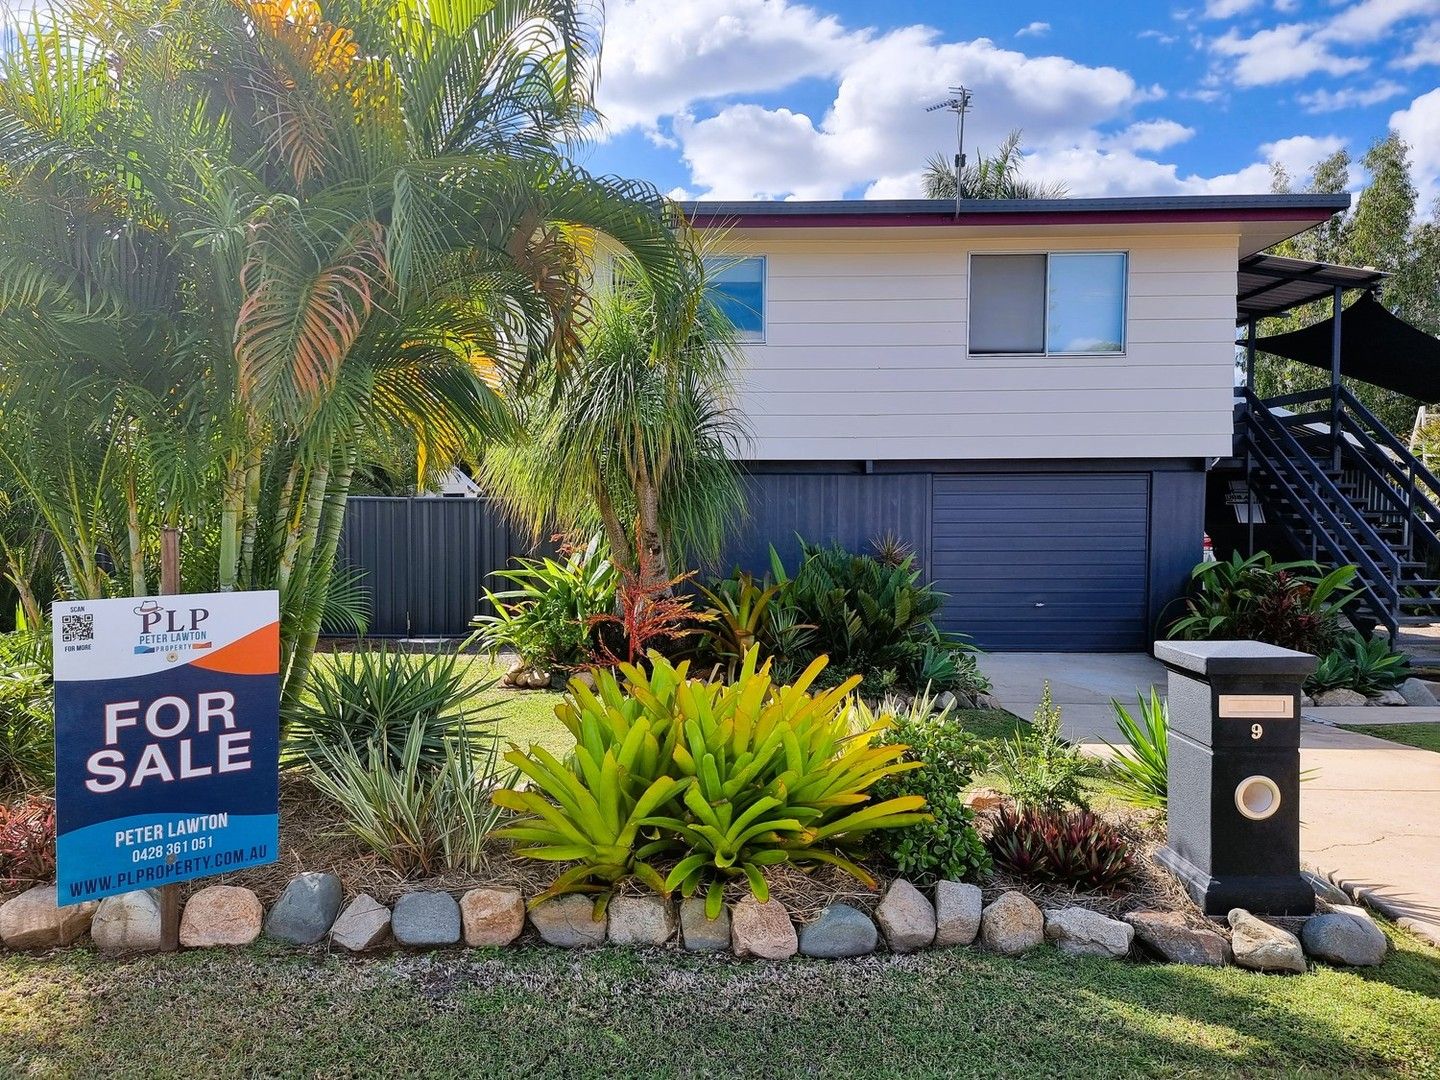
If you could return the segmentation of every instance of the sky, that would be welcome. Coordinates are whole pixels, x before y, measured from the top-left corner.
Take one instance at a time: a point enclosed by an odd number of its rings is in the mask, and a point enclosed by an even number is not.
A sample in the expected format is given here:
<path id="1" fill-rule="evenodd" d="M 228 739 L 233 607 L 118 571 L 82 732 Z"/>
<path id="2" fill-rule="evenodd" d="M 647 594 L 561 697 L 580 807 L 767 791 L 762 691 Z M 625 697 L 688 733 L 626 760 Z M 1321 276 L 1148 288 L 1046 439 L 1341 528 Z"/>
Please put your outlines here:
<path id="1" fill-rule="evenodd" d="M 1023 3 L 899 0 L 608 0 L 599 96 L 604 122 L 579 157 L 591 169 L 646 179 L 675 197 L 793 199 L 919 197 L 925 158 L 955 152 L 954 116 L 924 111 L 958 83 L 974 92 L 965 134 L 968 151 L 992 149 L 1010 129 L 1022 129 L 1026 176 L 1062 180 L 1074 196 L 1250 193 L 1270 190 L 1272 161 L 1281 163 L 1301 187 L 1316 161 L 1343 145 L 1356 159 L 1391 127 L 1408 141 L 1423 206 L 1440 196 L 1440 0 L 1105 0 Z M 1357 164 L 1351 178 L 1356 189 L 1366 180 Z"/>

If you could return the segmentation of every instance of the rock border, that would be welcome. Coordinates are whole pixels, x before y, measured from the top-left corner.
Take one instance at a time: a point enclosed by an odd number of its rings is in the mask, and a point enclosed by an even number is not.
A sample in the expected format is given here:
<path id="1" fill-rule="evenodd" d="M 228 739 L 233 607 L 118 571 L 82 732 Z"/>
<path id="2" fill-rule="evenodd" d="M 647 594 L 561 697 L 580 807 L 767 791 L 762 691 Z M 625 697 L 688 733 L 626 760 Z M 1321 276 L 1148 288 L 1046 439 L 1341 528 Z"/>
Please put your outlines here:
<path id="1" fill-rule="evenodd" d="M 264 919 L 265 936 L 275 943 L 361 953 L 385 947 L 419 949 L 504 948 L 519 940 L 526 926 L 548 946 L 570 949 L 611 945 L 720 953 L 772 963 L 803 955 L 823 962 L 886 951 L 895 956 L 933 948 L 976 947 L 1015 958 L 1047 943 L 1066 956 L 1213 966 L 1232 964 L 1259 972 L 1302 974 L 1311 959 L 1359 968 L 1384 962 L 1389 942 L 1369 913 L 1317 878 L 1317 913 L 1307 919 L 1286 919 L 1284 928 L 1240 909 L 1229 912 L 1230 940 L 1217 927 L 1191 927 L 1174 912 L 1135 911 L 1118 920 L 1079 905 L 1043 910 L 1018 889 L 1004 892 L 982 907 L 979 887 L 947 880 L 923 891 L 902 878 L 891 882 L 873 915 L 838 901 L 801 926 L 777 899 L 760 902 L 748 896 L 707 920 L 698 897 L 678 903 L 655 896 L 614 898 L 598 919 L 591 898 L 573 893 L 526 907 L 519 889 L 477 886 L 459 893 L 416 890 L 403 894 L 392 908 L 362 893 L 345 902 L 338 877 L 304 872 L 293 877 Z M 156 951 L 160 945 L 145 919 L 117 934 L 115 916 L 149 912 L 149 894 L 139 892 L 66 908 L 57 907 L 55 886 L 37 886 L 0 906 L 0 943 L 7 949 L 38 951 L 68 946 L 88 934 L 104 956 Z M 259 938 L 263 907 L 251 889 L 214 885 L 190 897 L 207 930 L 181 936 L 184 948 L 236 947 Z"/>

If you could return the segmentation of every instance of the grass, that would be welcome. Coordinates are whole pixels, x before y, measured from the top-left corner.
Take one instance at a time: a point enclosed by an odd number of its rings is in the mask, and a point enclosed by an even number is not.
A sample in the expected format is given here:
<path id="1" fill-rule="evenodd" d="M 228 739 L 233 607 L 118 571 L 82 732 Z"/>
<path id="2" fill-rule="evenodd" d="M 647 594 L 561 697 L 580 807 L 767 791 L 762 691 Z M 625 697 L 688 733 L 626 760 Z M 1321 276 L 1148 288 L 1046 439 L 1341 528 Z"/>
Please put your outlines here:
<path id="1" fill-rule="evenodd" d="M 665 952 L 606 949 L 577 953 L 535 948 L 400 955 L 361 960 L 263 946 L 235 952 L 199 951 L 113 963 L 79 948 L 45 957 L 0 955 L 0 1075 L 41 1077 L 254 1076 L 936 1076 L 1028 1075 L 1053 1077 L 1375 1075 L 1434 1076 L 1440 1068 L 1440 959 L 1402 933 L 1387 964 L 1365 973 L 1320 967 L 1304 977 L 1263 976 L 1237 969 L 1206 969 L 1067 958 L 1046 946 L 1017 961 L 966 948 L 841 962 L 801 961 L 773 964 Z"/>
<path id="2" fill-rule="evenodd" d="M 1413 723 L 1392 725 L 1339 725 L 1347 730 L 1426 750 L 1440 752 L 1440 723 Z"/>

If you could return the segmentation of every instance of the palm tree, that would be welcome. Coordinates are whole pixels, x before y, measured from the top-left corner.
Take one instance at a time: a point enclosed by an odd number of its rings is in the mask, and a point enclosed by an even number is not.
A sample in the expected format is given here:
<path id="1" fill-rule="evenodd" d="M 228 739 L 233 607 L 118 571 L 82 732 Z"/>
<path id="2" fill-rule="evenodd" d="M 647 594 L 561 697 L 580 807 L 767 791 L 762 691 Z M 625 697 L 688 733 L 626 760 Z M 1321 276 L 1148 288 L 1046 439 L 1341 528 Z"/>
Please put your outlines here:
<path id="1" fill-rule="evenodd" d="M 1011 130 L 992 156 L 977 153 L 975 162 L 965 166 L 960 175 L 960 197 L 964 199 L 1031 199 L 1064 198 L 1069 193 L 1063 182 L 1029 180 L 1020 176 L 1024 155 L 1020 152 L 1021 130 Z M 926 197 L 933 199 L 956 199 L 956 172 L 952 162 L 942 155 L 935 154 L 927 162 L 923 178 Z"/>
<path id="2" fill-rule="evenodd" d="M 745 430 L 732 406 L 732 371 L 737 354 L 733 327 L 705 296 L 704 257 L 694 237 L 682 232 L 687 268 L 682 304 L 666 309 L 631 260 L 622 260 L 615 275 L 616 286 L 598 298 L 581 346 L 584 362 L 570 381 L 541 383 L 518 399 L 519 429 L 514 439 L 488 449 L 482 461 L 482 484 L 538 537 L 550 530 L 603 530 L 615 565 L 648 588 L 664 588 L 674 567 L 688 557 L 710 559 L 719 555 L 728 521 L 741 504 L 735 460 Z"/>
<path id="3" fill-rule="evenodd" d="M 165 524 L 186 529 L 186 587 L 280 589 L 287 701 L 303 687 L 330 590 L 346 499 L 368 428 L 414 441 L 422 470 L 506 429 L 510 415 L 496 387 L 570 374 L 586 306 L 584 263 L 598 236 L 627 252 L 662 310 L 678 302 L 681 264 L 652 188 L 585 173 L 562 150 L 590 125 L 598 40 L 584 8 L 571 0 L 395 0 L 382 6 L 346 0 L 69 0 L 30 27 L 0 61 L 0 406 L 9 488 L 45 507 L 49 529 L 70 539 L 64 589 L 76 595 L 143 590 Z M 75 416 L 44 454 L 23 431 L 48 425 L 63 401 Z"/>

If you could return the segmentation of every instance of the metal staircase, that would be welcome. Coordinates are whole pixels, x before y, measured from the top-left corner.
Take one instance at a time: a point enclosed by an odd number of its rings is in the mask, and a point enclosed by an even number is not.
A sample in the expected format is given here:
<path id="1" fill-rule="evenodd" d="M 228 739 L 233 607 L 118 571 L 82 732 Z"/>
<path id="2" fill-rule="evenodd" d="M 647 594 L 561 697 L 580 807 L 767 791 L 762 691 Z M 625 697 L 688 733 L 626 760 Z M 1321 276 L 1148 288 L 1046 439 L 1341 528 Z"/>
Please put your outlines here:
<path id="1" fill-rule="evenodd" d="M 1402 627 L 1440 622 L 1440 481 L 1343 386 L 1261 400 L 1245 387 L 1243 412 L 1237 428 L 1237 452 L 1243 460 L 1250 491 L 1293 544 L 1298 555 L 1333 565 L 1355 564 L 1361 596 L 1351 618 L 1383 625 L 1393 639 Z"/>

